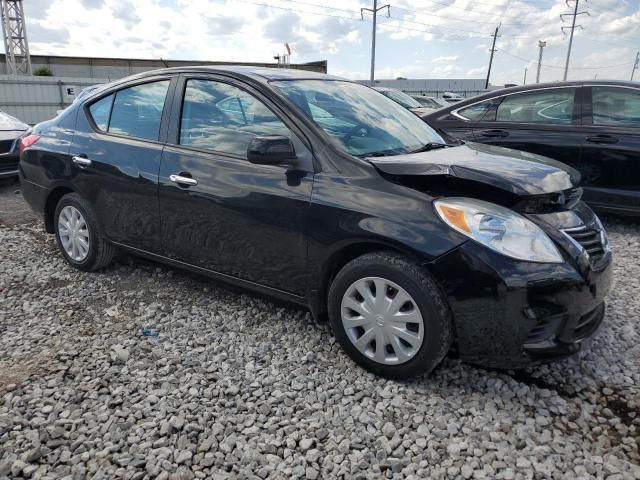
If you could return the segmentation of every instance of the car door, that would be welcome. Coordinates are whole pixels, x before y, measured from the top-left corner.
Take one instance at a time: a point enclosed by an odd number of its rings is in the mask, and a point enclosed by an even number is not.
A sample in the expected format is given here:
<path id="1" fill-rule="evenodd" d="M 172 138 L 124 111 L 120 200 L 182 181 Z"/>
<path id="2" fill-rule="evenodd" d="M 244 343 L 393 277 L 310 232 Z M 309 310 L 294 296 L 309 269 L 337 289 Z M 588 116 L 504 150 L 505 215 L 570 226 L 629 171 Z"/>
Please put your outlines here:
<path id="1" fill-rule="evenodd" d="M 74 185 L 93 206 L 106 236 L 116 243 L 156 253 L 161 252 L 160 224 L 157 195 L 158 177 L 163 146 L 163 131 L 168 123 L 168 112 L 172 78 L 165 76 L 151 79 L 110 92 L 87 104 L 79 114 L 76 123 L 76 131 L 70 152 L 72 160 L 70 167 Z"/>
<path id="2" fill-rule="evenodd" d="M 294 125 L 283 123 L 283 113 L 263 95 L 248 86 L 219 77 L 185 77 L 181 79 L 174 105 L 168 144 L 163 154 L 159 183 L 159 196 L 163 244 L 165 256 L 212 271 L 300 295 L 304 293 L 306 285 L 306 237 L 305 226 L 313 182 L 313 164 L 309 147 L 304 138 Z M 284 135 L 292 139 L 297 157 L 292 165 L 257 165 L 247 161 L 247 148 L 252 137 L 265 135 Z"/>
<path id="3" fill-rule="evenodd" d="M 597 207 L 615 208 L 624 211 L 640 211 L 640 88 L 605 85 L 587 87 L 588 110 L 585 115 L 583 156 L 581 168 L 585 190 L 584 199 Z"/>
<path id="4" fill-rule="evenodd" d="M 579 86 L 568 86 L 537 89 L 509 94 L 495 98 L 493 103 L 479 120 L 473 121 L 474 141 L 544 155 L 579 169 L 581 149 L 583 139 L 580 130 L 580 115 L 581 105 L 578 95 Z M 470 106 L 457 112 L 461 116 L 468 115 Z"/>

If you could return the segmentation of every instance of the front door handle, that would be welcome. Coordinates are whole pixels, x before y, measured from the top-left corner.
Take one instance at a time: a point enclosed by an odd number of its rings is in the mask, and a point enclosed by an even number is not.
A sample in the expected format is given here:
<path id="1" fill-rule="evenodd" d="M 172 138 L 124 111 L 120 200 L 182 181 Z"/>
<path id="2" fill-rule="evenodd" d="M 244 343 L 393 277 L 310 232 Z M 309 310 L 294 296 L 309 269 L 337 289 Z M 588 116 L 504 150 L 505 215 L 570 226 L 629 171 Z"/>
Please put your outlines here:
<path id="1" fill-rule="evenodd" d="M 618 138 L 614 136 L 601 134 L 602 135 L 598 135 L 590 136 L 586 137 L 586 141 L 591 143 L 600 144 L 614 144 L 618 142 L 619 140 Z"/>
<path id="2" fill-rule="evenodd" d="M 503 130 L 486 130 L 481 132 L 481 136 L 485 137 L 494 138 L 501 138 L 506 137 L 510 134 L 509 133 Z"/>
<path id="3" fill-rule="evenodd" d="M 198 184 L 197 180 L 193 178 L 181 175 L 182 174 L 171 174 L 169 177 L 170 180 L 175 183 L 184 186 L 194 186 Z"/>
<path id="4" fill-rule="evenodd" d="M 72 159 L 73 163 L 80 167 L 81 168 L 85 168 L 91 165 L 92 161 L 89 159 L 83 156 L 73 156 Z"/>

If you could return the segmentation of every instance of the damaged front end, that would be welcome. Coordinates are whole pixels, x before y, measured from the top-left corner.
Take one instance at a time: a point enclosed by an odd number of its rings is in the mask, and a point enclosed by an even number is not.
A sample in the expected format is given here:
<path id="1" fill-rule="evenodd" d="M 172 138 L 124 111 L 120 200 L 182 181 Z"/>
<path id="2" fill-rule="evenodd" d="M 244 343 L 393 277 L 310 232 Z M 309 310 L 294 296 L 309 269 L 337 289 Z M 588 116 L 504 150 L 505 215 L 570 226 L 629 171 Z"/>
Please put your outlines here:
<path id="1" fill-rule="evenodd" d="M 544 214 L 571 210 L 579 203 L 583 190 L 579 187 L 580 175 L 576 170 L 561 163 L 533 154 L 487 145 L 467 143 L 461 146 L 410 154 L 367 158 L 387 180 L 427 193 L 435 198 L 462 196 L 470 197 L 504 206 L 522 214 Z"/>

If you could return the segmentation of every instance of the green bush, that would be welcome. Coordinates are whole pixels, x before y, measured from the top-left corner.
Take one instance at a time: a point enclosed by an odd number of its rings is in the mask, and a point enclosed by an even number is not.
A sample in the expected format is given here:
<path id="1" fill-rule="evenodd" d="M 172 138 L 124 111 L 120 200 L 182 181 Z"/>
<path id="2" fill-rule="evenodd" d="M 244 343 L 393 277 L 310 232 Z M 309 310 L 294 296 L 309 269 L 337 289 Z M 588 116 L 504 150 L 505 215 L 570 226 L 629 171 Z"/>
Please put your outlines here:
<path id="1" fill-rule="evenodd" d="M 47 67 L 41 67 L 37 69 L 33 72 L 34 77 L 35 76 L 53 76 L 53 74 L 51 70 Z"/>

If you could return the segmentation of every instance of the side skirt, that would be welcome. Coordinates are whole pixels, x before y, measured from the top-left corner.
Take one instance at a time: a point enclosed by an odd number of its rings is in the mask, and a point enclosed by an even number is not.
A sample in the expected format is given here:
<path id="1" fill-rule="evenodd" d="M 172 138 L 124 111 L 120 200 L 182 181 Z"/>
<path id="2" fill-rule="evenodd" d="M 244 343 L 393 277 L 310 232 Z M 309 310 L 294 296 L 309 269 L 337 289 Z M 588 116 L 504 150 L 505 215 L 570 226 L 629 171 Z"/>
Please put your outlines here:
<path id="1" fill-rule="evenodd" d="M 115 242 L 110 242 L 114 245 L 123 250 L 152 260 L 182 269 L 197 273 L 226 284 L 248 290 L 286 302 L 292 303 L 309 309 L 309 303 L 306 297 L 297 295 L 284 291 L 253 282 L 245 280 L 229 275 L 221 273 L 176 260 L 163 256 Z"/>

